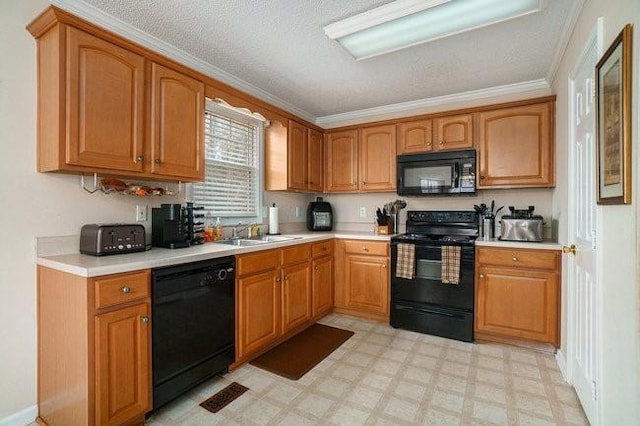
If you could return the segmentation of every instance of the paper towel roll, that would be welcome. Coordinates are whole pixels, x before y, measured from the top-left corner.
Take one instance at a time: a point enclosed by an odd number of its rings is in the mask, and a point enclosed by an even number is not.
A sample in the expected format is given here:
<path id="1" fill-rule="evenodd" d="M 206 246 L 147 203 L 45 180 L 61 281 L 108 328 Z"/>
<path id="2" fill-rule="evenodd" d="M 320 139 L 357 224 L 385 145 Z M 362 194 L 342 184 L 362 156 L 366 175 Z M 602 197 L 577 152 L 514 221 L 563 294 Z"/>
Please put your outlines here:
<path id="1" fill-rule="evenodd" d="M 269 233 L 272 234 L 278 234 L 279 232 L 278 217 L 278 207 L 269 207 Z"/>

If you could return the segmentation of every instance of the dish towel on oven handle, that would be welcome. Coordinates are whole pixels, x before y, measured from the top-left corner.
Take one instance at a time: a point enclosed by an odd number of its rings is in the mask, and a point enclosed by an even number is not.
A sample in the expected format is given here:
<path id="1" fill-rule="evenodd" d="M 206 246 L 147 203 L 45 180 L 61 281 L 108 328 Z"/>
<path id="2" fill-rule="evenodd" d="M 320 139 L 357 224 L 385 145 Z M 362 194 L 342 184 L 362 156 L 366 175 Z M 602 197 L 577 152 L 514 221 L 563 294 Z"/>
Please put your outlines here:
<path id="1" fill-rule="evenodd" d="M 396 277 L 400 278 L 411 279 L 415 279 L 415 245 L 411 244 L 398 243 L 397 246 L 396 271 Z"/>
<path id="2" fill-rule="evenodd" d="M 458 285 L 460 277 L 460 264 L 461 248 L 457 246 L 442 245 L 441 248 L 442 270 L 441 279 L 443 284 L 449 284 Z"/>

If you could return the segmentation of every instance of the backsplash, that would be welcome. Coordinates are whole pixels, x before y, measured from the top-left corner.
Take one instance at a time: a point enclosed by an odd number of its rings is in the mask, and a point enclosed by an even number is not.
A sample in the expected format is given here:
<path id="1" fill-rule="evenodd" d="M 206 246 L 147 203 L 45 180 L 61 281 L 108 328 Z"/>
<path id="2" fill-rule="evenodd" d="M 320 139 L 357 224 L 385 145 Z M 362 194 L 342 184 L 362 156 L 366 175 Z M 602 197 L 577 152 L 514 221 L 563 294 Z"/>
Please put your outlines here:
<path id="1" fill-rule="evenodd" d="M 400 198 L 407 202 L 407 208 L 400 211 L 400 232 L 405 232 L 406 211 L 411 210 L 467 210 L 472 211 L 474 205 L 484 203 L 489 205 L 493 199 L 496 207 L 505 206 L 496 219 L 498 231 L 499 227 L 498 221 L 503 214 L 509 214 L 508 206 L 513 206 L 518 209 L 526 208 L 530 205 L 536 206 L 534 213 L 544 217 L 544 238 L 555 238 L 557 231 L 552 213 L 552 200 L 553 188 L 538 189 L 479 190 L 475 196 L 439 196 L 417 197 L 399 196 L 395 193 L 339 194 L 324 194 L 324 200 L 330 202 L 334 211 L 334 226 L 336 230 L 369 231 L 373 232 L 376 208 L 381 208 L 384 204 Z M 360 210 L 363 206 L 365 210 L 365 217 L 360 217 Z"/>

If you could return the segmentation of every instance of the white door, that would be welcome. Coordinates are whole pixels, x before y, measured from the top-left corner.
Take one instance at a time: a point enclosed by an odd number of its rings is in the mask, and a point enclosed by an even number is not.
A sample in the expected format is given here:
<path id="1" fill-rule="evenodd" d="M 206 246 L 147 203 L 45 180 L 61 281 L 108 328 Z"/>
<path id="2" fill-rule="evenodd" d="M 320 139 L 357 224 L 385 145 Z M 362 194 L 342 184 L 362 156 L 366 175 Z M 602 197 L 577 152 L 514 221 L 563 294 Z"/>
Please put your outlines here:
<path id="1" fill-rule="evenodd" d="M 596 328 L 598 312 L 596 298 L 598 285 L 595 272 L 596 229 L 597 213 L 595 198 L 595 105 L 594 81 L 595 67 L 597 60 L 597 32 L 594 31 L 577 66 L 572 74 L 570 82 L 570 106 L 569 193 L 569 241 L 576 245 L 574 255 L 569 255 L 568 264 L 568 304 L 567 327 L 568 339 L 567 358 L 567 374 L 577 393 L 587 417 L 592 425 L 597 424 L 597 407 L 596 376 L 597 368 L 596 351 L 597 337 Z"/>

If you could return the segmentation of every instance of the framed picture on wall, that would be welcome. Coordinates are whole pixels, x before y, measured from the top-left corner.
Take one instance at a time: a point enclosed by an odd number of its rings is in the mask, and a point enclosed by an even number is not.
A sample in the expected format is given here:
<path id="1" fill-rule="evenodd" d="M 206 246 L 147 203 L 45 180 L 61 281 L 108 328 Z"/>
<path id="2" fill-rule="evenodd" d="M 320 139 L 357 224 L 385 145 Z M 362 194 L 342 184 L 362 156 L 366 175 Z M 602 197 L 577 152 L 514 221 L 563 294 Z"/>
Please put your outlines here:
<path id="1" fill-rule="evenodd" d="M 632 27 L 628 23 L 616 38 L 596 65 L 596 74 L 597 120 L 596 124 L 597 150 L 597 204 L 631 204 L 631 198 L 631 55 Z"/>

